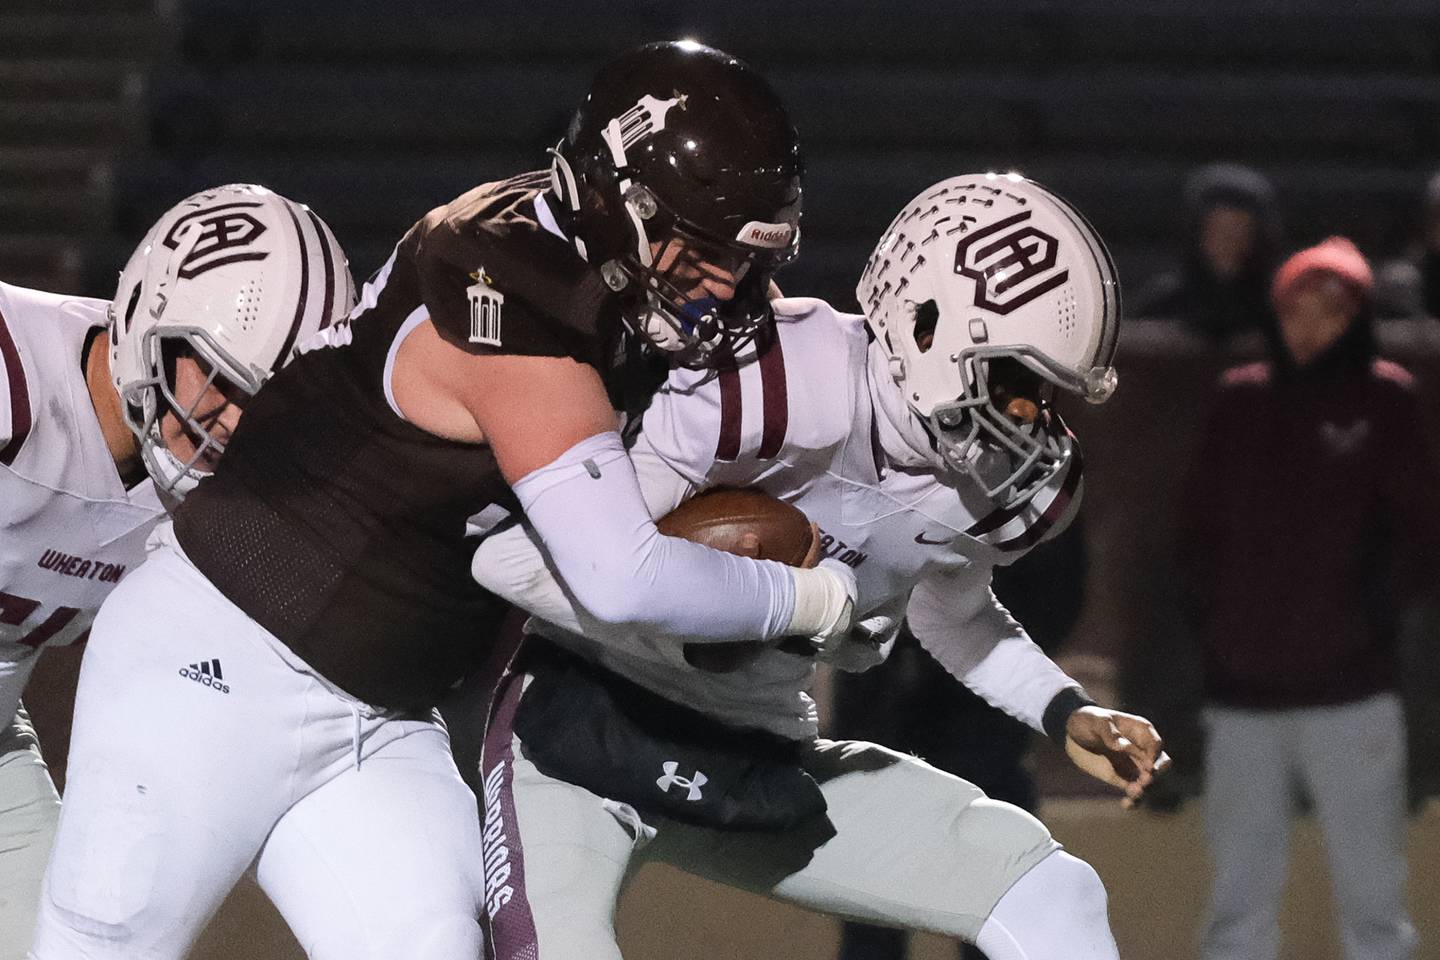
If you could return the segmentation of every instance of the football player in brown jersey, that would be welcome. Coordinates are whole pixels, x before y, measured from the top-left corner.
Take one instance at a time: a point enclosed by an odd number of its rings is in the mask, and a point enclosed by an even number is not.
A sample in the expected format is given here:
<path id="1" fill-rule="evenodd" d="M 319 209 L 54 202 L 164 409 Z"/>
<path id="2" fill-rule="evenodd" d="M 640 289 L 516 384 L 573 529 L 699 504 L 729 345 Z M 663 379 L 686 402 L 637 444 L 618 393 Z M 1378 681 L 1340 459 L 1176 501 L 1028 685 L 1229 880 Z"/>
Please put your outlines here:
<path id="1" fill-rule="evenodd" d="M 658 533 L 648 514 L 618 428 L 617 410 L 638 412 L 671 364 L 718 366 L 771 329 L 770 278 L 798 249 L 801 165 L 797 139 L 781 101 L 753 69 L 725 54 L 690 42 L 642 46 L 604 67 L 554 155 L 553 168 L 478 187 L 416 223 L 364 289 L 356 313 L 255 396 L 215 472 L 188 496 L 147 561 L 111 596 L 94 627 L 77 705 L 70 785 L 33 956 L 179 958 L 249 864 L 313 958 L 479 956 L 480 840 L 473 798 L 460 780 L 433 704 L 491 651 L 506 604 L 470 579 L 467 534 L 522 515 L 587 608 L 603 618 L 706 642 L 801 634 L 838 639 L 851 623 L 855 575 L 838 561 L 803 569 L 721 553 Z M 207 662 L 224 688 L 191 682 L 184 670 Z"/>

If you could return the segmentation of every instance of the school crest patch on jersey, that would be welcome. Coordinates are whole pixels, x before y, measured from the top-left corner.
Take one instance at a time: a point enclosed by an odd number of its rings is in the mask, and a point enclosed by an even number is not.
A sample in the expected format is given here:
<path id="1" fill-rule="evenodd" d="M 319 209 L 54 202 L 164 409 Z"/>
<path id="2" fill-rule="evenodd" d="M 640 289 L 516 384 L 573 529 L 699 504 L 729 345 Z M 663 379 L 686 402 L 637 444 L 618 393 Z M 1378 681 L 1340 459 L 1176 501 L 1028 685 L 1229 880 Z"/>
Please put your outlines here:
<path id="1" fill-rule="evenodd" d="M 500 348 L 501 344 L 502 314 L 504 295 L 491 286 L 491 280 L 482 268 L 471 275 L 476 282 L 467 288 L 470 311 L 470 321 L 469 342 Z"/>

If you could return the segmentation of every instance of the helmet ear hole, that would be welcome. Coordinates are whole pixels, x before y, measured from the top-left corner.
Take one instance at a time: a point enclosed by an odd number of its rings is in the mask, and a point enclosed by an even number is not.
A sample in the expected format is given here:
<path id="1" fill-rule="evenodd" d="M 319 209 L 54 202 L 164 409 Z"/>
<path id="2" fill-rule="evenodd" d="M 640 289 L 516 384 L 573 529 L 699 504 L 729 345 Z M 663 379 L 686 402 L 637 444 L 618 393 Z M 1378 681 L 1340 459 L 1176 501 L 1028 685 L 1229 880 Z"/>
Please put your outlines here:
<path id="1" fill-rule="evenodd" d="M 921 353 L 927 353 L 933 345 L 939 316 L 937 301 L 931 299 L 920 304 L 916 307 L 912 332 L 917 348 Z"/>
<path id="2" fill-rule="evenodd" d="M 141 288 L 138 283 L 132 291 L 123 313 L 122 319 L 121 330 L 122 335 L 128 332 L 140 299 Z"/>

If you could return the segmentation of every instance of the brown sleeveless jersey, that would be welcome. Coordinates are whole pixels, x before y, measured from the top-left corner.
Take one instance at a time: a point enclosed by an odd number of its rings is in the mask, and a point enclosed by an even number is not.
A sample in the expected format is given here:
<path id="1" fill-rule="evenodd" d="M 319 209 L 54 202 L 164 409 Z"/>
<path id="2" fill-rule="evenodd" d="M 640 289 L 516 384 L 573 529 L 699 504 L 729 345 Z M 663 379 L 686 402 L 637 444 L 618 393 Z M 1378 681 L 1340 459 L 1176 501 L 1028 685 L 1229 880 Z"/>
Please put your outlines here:
<path id="1" fill-rule="evenodd" d="M 368 287 L 359 313 L 277 374 L 252 400 L 216 471 L 188 496 L 176 514 L 176 536 L 194 563 L 223 594 L 338 686 L 365 702 L 392 709 L 425 709 L 486 656 L 505 608 L 503 602 L 479 588 L 468 574 L 474 542 L 466 539 L 467 519 L 492 506 L 520 513 L 488 447 L 442 439 L 401 420 L 386 400 L 386 368 L 407 325 L 428 316 L 446 339 L 467 350 L 573 358 L 597 368 L 616 394 L 648 395 L 664 376 L 631 347 L 627 364 L 616 303 L 596 273 L 564 241 L 537 223 L 534 197 L 546 186 L 546 175 L 533 173 L 477 188 L 426 216 L 409 231 Z"/>

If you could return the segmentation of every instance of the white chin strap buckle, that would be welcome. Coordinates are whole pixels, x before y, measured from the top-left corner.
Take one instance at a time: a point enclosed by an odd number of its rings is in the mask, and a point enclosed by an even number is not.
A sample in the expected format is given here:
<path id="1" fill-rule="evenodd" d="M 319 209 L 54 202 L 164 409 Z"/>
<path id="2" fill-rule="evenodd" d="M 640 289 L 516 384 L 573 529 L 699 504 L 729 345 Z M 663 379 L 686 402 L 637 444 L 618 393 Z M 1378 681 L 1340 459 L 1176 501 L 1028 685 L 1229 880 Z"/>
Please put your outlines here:
<path id="1" fill-rule="evenodd" d="M 657 348 L 666 352 L 676 352 L 682 350 L 685 345 L 672 324 L 657 310 L 647 308 L 641 317 L 641 333 Z"/>

